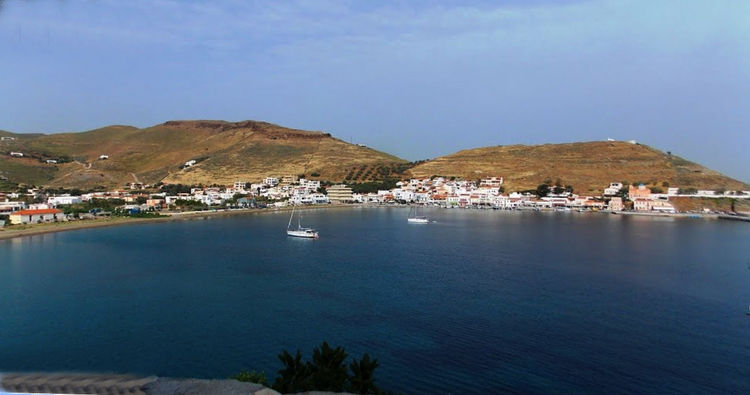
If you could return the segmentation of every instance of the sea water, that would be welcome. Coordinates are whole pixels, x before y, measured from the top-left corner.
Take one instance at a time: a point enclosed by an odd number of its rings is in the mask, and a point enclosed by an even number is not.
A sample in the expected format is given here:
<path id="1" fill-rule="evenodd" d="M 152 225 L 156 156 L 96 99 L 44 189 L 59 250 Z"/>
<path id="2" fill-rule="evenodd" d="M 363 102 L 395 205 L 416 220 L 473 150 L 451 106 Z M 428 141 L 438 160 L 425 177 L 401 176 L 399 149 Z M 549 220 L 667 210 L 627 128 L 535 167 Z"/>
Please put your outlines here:
<path id="1" fill-rule="evenodd" d="M 713 220 L 627 217 L 597 213 L 545 213 L 480 210 L 423 210 L 435 222 L 427 225 L 407 224 L 408 208 L 355 208 L 303 211 L 302 224 L 319 229 L 320 240 L 287 238 L 285 231 L 289 213 L 269 213 L 61 232 L 0 241 L 0 371 L 68 371 L 129 373 L 178 377 L 226 378 L 242 369 L 263 370 L 272 380 L 281 366 L 276 356 L 284 349 L 310 357 L 312 348 L 324 341 L 345 347 L 352 358 L 367 352 L 381 361 L 376 376 L 379 387 L 405 393 L 588 392 L 715 392 L 750 393 L 750 317 L 745 314 L 750 303 L 750 223 Z"/>

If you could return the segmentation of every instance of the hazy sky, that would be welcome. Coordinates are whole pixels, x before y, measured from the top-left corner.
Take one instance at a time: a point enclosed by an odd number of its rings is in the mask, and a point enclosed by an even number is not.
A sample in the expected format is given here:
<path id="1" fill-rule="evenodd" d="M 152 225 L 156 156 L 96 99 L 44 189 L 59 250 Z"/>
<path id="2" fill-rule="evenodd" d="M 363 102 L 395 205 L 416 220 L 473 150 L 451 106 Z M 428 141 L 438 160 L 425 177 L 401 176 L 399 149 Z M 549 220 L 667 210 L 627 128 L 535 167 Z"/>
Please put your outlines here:
<path id="1" fill-rule="evenodd" d="M 22 132 L 82 131 L 110 124 L 128 124 L 143 127 L 174 119 L 264 120 L 290 127 L 324 131 L 413 160 L 434 157 L 477 146 L 616 139 L 634 139 L 698 162 L 750 182 L 750 1 L 460 1 L 219 1 L 153 0 L 44 1 L 0 0 L 0 129 Z"/>

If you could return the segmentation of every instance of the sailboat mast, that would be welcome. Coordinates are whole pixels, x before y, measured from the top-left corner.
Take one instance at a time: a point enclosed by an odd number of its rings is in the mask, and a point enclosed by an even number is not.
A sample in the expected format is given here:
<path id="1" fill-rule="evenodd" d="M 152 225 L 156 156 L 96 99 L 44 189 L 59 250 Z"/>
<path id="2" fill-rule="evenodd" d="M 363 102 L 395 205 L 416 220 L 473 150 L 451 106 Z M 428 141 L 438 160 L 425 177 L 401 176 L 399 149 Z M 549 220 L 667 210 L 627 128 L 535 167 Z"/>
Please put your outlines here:
<path id="1" fill-rule="evenodd" d="M 287 229 L 289 229 L 290 228 L 293 217 L 295 207 L 293 205 L 293 209 L 291 213 Z"/>

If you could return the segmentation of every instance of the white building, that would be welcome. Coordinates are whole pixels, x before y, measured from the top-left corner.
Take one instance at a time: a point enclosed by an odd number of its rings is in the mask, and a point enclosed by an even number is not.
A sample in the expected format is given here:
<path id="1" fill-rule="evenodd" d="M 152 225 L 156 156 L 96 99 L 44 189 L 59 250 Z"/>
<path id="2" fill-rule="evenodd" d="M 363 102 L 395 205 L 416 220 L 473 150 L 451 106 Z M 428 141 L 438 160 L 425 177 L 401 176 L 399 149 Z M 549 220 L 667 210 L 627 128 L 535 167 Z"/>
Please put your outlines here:
<path id="1" fill-rule="evenodd" d="M 66 205 L 82 203 L 82 196 L 72 196 L 67 194 L 58 196 L 50 197 L 46 200 L 48 204 L 54 207 L 61 205 Z"/>
<path id="2" fill-rule="evenodd" d="M 320 181 L 316 180 L 309 180 L 304 178 L 300 178 L 299 181 L 300 186 L 307 190 L 311 192 L 315 192 L 319 189 L 321 185 Z"/>
<path id="3" fill-rule="evenodd" d="M 328 199 L 333 203 L 349 202 L 353 200 L 352 192 L 351 188 L 344 184 L 337 185 L 333 185 L 327 189 Z"/>
<path id="4" fill-rule="evenodd" d="M 614 182 L 610 183 L 609 187 L 605 188 L 603 194 L 605 196 L 614 196 L 618 194 L 621 190 L 623 186 L 623 184 L 619 182 Z"/>
<path id="5" fill-rule="evenodd" d="M 100 161 L 101 160 L 105 160 L 109 159 L 109 156 L 107 155 L 103 155 L 105 154 L 99 156 Z"/>
<path id="6" fill-rule="evenodd" d="M 22 201 L 7 201 L 3 202 L 0 202 L 0 213 L 5 212 L 5 213 L 9 212 L 13 212 L 21 210 L 24 210 L 26 207 L 26 203 Z"/>
<path id="7" fill-rule="evenodd" d="M 511 201 L 509 197 L 501 195 L 498 195 L 494 197 L 493 206 L 498 208 L 507 209 L 511 208 Z"/>
<path id="8" fill-rule="evenodd" d="M 492 177 L 488 178 L 482 179 L 480 181 L 480 187 L 484 186 L 489 187 L 498 187 L 502 186 L 503 182 L 503 177 Z"/>
<path id="9" fill-rule="evenodd" d="M 247 184 L 247 182 L 243 181 L 235 181 L 233 185 L 234 190 L 237 192 L 245 191 L 245 188 Z"/>

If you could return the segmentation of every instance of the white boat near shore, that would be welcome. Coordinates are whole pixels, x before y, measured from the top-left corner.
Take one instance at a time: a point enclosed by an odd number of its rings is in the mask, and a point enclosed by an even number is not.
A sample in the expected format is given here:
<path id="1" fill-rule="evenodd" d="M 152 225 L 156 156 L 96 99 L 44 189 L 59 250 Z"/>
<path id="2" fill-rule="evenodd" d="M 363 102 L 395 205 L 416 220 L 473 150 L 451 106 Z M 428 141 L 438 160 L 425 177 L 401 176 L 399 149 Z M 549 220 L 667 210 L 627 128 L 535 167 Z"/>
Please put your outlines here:
<path id="1" fill-rule="evenodd" d="M 418 215 L 418 208 L 413 206 L 410 210 L 409 217 L 408 215 L 407 221 L 408 223 L 417 224 L 428 224 L 430 221 L 428 217 Z"/>
<path id="2" fill-rule="evenodd" d="M 314 228 L 301 227 L 301 215 L 298 215 L 298 225 L 296 229 L 291 228 L 291 225 L 294 215 L 295 208 L 293 207 L 290 217 L 287 229 L 287 235 L 293 237 L 315 239 L 320 238 L 318 233 Z"/>

